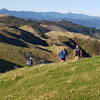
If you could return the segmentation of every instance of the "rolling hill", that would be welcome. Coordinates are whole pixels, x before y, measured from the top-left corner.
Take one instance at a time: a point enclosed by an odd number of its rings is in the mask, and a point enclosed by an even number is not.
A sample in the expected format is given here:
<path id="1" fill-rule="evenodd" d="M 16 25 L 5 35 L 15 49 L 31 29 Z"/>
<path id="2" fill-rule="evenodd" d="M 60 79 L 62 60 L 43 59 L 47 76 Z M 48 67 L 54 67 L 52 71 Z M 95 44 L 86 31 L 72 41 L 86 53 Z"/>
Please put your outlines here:
<path id="1" fill-rule="evenodd" d="M 32 57 L 33 59 L 33 63 L 34 65 L 39 64 L 46 63 L 59 62 L 60 60 L 58 56 L 59 53 L 62 48 L 66 48 L 69 54 L 68 57 L 69 59 L 73 59 L 73 49 L 74 49 L 76 44 L 80 44 L 83 54 L 82 54 L 84 58 L 93 56 L 100 55 L 100 33 L 97 29 L 74 24 L 72 22 L 64 21 L 35 21 L 18 18 L 10 15 L 0 15 L 0 72 L 5 72 L 12 69 L 15 69 L 15 66 L 22 67 L 26 65 L 26 62 L 29 57 Z"/>
<path id="2" fill-rule="evenodd" d="M 100 57 L 98 56 L 96 57 L 95 57 L 87 59 L 82 59 L 78 61 L 69 61 L 64 63 L 44 64 L 36 66 L 30 67 L 26 67 L 14 70 L 0 75 L 0 100 L 100 100 Z"/>
<path id="3" fill-rule="evenodd" d="M 1 9 L 0 10 L 0 14 L 8 14 L 21 18 L 23 18 L 35 20 L 48 20 L 48 21 L 63 20 L 72 21 L 74 23 L 90 27 L 94 27 L 95 28 L 100 29 L 100 17 L 91 16 L 82 14 L 69 13 L 65 13 L 51 12 L 36 12 L 32 11 L 34 12 L 30 11 L 13 11 L 3 8 Z"/>

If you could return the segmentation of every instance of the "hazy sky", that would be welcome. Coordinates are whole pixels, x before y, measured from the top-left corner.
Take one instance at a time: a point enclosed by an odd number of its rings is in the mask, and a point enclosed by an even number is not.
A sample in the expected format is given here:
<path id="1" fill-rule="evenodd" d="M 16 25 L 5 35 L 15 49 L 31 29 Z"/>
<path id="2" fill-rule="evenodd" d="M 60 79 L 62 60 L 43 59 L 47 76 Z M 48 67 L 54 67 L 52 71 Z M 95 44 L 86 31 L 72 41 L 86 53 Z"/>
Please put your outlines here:
<path id="1" fill-rule="evenodd" d="M 88 14 L 86 15 L 100 16 L 100 0 L 0 0 L 0 8 L 6 8 L 12 10 L 23 11 L 21 10 L 30 11 L 35 11 L 42 12 L 40 11 L 45 12 L 50 11 L 61 12 L 66 13 L 70 12 L 75 13 Z"/>

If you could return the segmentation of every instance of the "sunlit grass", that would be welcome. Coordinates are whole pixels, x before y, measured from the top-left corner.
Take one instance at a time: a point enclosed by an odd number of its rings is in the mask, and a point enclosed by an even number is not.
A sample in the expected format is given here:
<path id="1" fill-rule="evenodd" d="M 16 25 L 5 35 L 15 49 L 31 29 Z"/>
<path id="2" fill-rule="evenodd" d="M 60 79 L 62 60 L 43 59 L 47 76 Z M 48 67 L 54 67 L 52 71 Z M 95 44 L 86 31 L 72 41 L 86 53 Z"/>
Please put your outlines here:
<path id="1" fill-rule="evenodd" d="M 77 61 L 70 61 L 63 63 L 58 62 L 60 63 L 47 64 L 37 65 L 39 66 L 26 67 L 22 68 L 12 71 L 0 75 L 0 100 L 100 100 L 100 57 L 94 57 L 89 59 L 84 59 Z"/>

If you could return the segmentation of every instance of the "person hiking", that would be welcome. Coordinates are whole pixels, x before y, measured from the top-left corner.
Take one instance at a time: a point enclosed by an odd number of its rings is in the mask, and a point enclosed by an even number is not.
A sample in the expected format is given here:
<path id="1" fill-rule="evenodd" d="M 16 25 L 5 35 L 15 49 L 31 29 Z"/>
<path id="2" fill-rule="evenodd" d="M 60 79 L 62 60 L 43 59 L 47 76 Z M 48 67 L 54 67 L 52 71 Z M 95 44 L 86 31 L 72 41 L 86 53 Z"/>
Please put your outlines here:
<path id="1" fill-rule="evenodd" d="M 60 51 L 59 56 L 61 60 L 61 62 L 67 61 L 66 60 L 68 54 L 66 50 L 67 49 L 64 49 Z"/>
<path id="2" fill-rule="evenodd" d="M 30 57 L 28 61 L 26 62 L 27 64 L 27 66 L 32 66 L 33 65 L 33 61 L 31 57 Z"/>
<path id="3" fill-rule="evenodd" d="M 75 60 L 79 59 L 81 57 L 82 53 L 82 51 L 79 45 L 80 44 L 77 44 L 74 50 L 74 54 Z"/>

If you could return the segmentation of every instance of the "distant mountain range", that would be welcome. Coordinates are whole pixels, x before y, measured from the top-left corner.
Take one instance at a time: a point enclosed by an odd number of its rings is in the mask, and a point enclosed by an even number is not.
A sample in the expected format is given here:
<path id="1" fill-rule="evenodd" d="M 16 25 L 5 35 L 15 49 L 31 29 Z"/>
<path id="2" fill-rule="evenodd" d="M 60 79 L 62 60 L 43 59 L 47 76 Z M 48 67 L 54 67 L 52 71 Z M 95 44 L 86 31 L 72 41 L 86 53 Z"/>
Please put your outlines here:
<path id="1" fill-rule="evenodd" d="M 0 14 L 9 14 L 17 17 L 29 19 L 36 20 L 46 20 L 50 21 L 61 20 L 65 20 L 72 21 L 74 23 L 87 26 L 90 27 L 98 28 L 99 30 L 100 26 L 100 17 L 91 16 L 82 14 L 67 13 L 63 13 L 51 12 L 39 12 L 25 11 L 13 11 L 3 8 L 1 9 L 0 10 Z"/>

